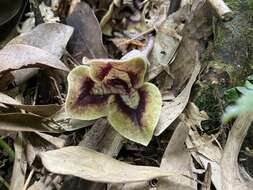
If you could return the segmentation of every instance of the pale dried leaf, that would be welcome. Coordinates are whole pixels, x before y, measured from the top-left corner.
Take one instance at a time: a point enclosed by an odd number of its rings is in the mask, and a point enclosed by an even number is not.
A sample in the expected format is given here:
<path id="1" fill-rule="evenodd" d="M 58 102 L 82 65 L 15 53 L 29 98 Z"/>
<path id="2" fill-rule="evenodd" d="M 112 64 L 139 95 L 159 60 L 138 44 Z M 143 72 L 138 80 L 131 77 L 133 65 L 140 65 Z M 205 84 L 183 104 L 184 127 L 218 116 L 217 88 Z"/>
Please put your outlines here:
<path id="1" fill-rule="evenodd" d="M 15 190 L 20 189 L 21 186 L 22 188 L 25 182 L 25 177 L 27 166 L 27 164 L 24 152 L 24 145 L 23 138 L 21 134 L 19 134 L 16 139 L 14 144 L 15 152 L 15 159 L 12 174 L 11 181 L 10 190 Z"/>
<path id="2" fill-rule="evenodd" d="M 38 132 L 34 132 L 42 138 L 54 145 L 58 148 L 60 148 L 64 147 L 64 146 L 66 142 L 64 139 L 57 137 L 52 136 L 48 134 L 43 133 L 36 131 Z"/>
<path id="3" fill-rule="evenodd" d="M 9 96 L 5 94 L 0 92 L 0 103 L 9 104 L 20 105 L 21 103 Z"/>
<path id="4" fill-rule="evenodd" d="M 9 42 L 8 45 L 19 44 L 28 45 L 36 47 L 44 50 L 59 58 L 61 57 L 64 52 L 66 46 L 68 41 L 70 38 L 73 32 L 73 28 L 69 26 L 63 24 L 57 23 L 44 23 L 37 26 L 32 30 L 29 32 L 23 33 L 18 36 Z"/>
<path id="5" fill-rule="evenodd" d="M 66 71 L 70 70 L 57 58 L 57 57 L 41 49 L 32 46 L 19 44 L 14 44 L 16 45 L 9 45 L 0 51 L 0 63 L 1 61 L 0 69 L 0 73 L 29 67 L 50 67 Z"/>
<path id="6" fill-rule="evenodd" d="M 41 180 L 38 181 L 34 182 L 35 183 L 31 185 L 27 190 L 51 190 L 54 188 L 49 185 L 47 185 Z"/>
<path id="7" fill-rule="evenodd" d="M 119 184 L 113 184 L 109 185 L 108 190 L 152 190 L 152 188 L 150 188 L 150 184 L 147 182 L 137 182 L 133 183 Z"/>
<path id="8" fill-rule="evenodd" d="M 12 106 L 16 108 L 24 110 L 28 112 L 29 112 L 45 117 L 49 117 L 51 116 L 61 109 L 63 107 L 60 105 L 55 104 L 41 105 L 24 105 L 19 102 L 16 100 L 5 94 L 1 93 L 0 94 L 0 103 L 4 104 L 5 105 Z"/>
<path id="9" fill-rule="evenodd" d="M 189 127 L 186 119 L 183 119 L 177 126 L 171 138 L 163 156 L 160 168 L 165 169 L 169 171 L 176 171 L 179 173 L 184 173 L 184 174 L 193 178 L 195 177 L 192 170 L 192 166 L 193 164 L 191 156 L 184 143 L 188 134 Z M 182 176 L 170 176 L 170 177 L 159 180 L 159 185 L 157 189 L 158 190 L 168 190 L 166 189 L 175 190 L 193 190 L 197 189 L 197 185 L 196 182 Z"/>
<path id="10" fill-rule="evenodd" d="M 190 138 L 187 138 L 186 142 L 187 148 L 191 150 L 191 153 L 197 162 L 203 166 L 203 168 L 207 169 L 209 162 L 211 165 L 211 174 L 212 172 L 211 179 L 212 181 L 217 190 L 222 190 L 221 185 L 221 173 L 220 162 L 222 154 L 222 152 L 219 148 L 218 146 L 214 145 L 210 139 L 210 138 L 201 137 L 198 133 L 197 131 L 190 130 L 189 132 Z"/>
<path id="11" fill-rule="evenodd" d="M 198 60 L 198 58 L 197 58 L 194 70 L 190 79 L 186 86 L 182 91 L 176 98 L 169 102 L 164 102 L 164 105 L 163 105 L 160 117 L 160 119 L 156 128 L 155 133 L 156 136 L 160 135 L 174 120 L 182 113 L 188 102 L 190 95 L 191 89 L 199 73 L 200 69 L 200 64 Z"/>
<path id="12" fill-rule="evenodd" d="M 169 171 L 165 171 L 159 168 L 154 167 L 142 166 L 138 166 L 132 165 L 119 161 L 108 156 L 90 149 L 83 147 L 76 146 L 72 146 L 56 150 L 44 152 L 40 154 L 41 159 L 43 164 L 45 168 L 54 173 L 68 175 L 73 175 L 85 179 L 93 181 L 101 182 L 116 183 L 122 183 L 142 181 L 149 180 L 153 178 L 159 177 L 163 177 L 167 176 L 176 175 L 175 173 Z"/>
<path id="13" fill-rule="evenodd" d="M 52 132 L 59 132 L 64 130 L 58 127 L 54 122 L 50 121 L 43 117 L 31 114 L 21 113 L 8 113 L 6 114 L 0 114 L 0 130 L 15 131 L 33 131 Z"/>

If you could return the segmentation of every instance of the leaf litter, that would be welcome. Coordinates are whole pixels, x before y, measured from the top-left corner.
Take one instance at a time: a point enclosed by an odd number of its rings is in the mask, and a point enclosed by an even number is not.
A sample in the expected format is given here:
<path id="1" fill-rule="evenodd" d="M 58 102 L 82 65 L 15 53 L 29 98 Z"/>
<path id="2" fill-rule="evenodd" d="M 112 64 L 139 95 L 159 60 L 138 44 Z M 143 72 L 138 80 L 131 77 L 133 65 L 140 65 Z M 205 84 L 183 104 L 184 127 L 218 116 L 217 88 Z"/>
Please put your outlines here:
<path id="1" fill-rule="evenodd" d="M 202 122 L 208 121 L 208 115 L 191 102 L 194 98 L 196 86 L 201 87 L 199 75 L 203 75 L 203 57 L 208 50 L 205 44 L 212 42 L 213 25 L 217 24 L 216 19 L 227 21 L 232 18 L 232 12 L 222 0 L 208 0 L 209 6 L 204 0 L 184 1 L 180 5 L 180 1 L 127 1 L 59 1 L 55 0 L 50 3 L 46 2 L 30 1 L 32 15 L 21 24 L 21 34 L 16 34 L 0 51 L 0 90 L 0 130 L 5 131 L 3 139 L 14 139 L 15 159 L 13 165 L 13 170 L 3 171 L 5 184 L 10 184 L 10 189 L 97 189 L 159 189 L 218 189 L 252 189 L 252 178 L 239 165 L 237 159 L 244 138 L 252 121 L 252 113 L 244 113 L 237 118 L 228 134 L 228 139 L 224 138 L 224 126 L 213 126 L 219 128 L 218 133 L 206 133 Z M 113 96 L 103 109 L 110 115 L 110 119 L 96 117 L 91 120 L 73 118 L 66 109 L 65 103 L 69 88 L 83 91 L 79 95 L 88 105 L 96 107 L 103 97 L 113 92 Z M 152 84 L 152 88 L 159 88 L 163 100 L 161 110 L 152 114 L 152 106 L 148 107 L 150 100 L 154 101 L 155 97 L 150 98 L 153 93 L 141 96 L 137 89 L 137 96 L 132 99 L 133 94 L 126 90 L 140 88 L 138 80 L 143 77 L 144 84 Z M 67 77 L 70 71 L 76 66 L 88 68 L 89 76 L 95 83 L 89 82 L 84 85 L 68 84 Z M 113 69 L 109 68 L 114 60 L 118 60 L 123 56 L 123 61 L 132 56 L 137 60 L 133 68 L 129 62 L 127 67 L 115 64 Z M 139 57 L 133 53 L 137 50 L 147 60 L 147 74 L 137 71 Z M 153 138 L 150 128 L 146 128 L 159 111 L 159 122 L 151 128 L 155 130 Z M 148 133 L 148 140 L 144 134 L 140 142 L 138 135 L 133 136 L 135 128 L 143 133 Z M 111 115 L 106 108 L 113 105 L 116 111 Z M 131 118 L 132 131 L 130 137 L 128 118 Z M 93 70 L 92 61 L 102 65 Z M 80 78 L 80 84 L 86 82 Z M 38 25 L 38 20 L 45 22 Z M 129 117 L 118 117 L 121 114 Z M 119 129 L 125 132 L 118 134 Z M 8 178 L 12 173 L 12 179 Z"/>

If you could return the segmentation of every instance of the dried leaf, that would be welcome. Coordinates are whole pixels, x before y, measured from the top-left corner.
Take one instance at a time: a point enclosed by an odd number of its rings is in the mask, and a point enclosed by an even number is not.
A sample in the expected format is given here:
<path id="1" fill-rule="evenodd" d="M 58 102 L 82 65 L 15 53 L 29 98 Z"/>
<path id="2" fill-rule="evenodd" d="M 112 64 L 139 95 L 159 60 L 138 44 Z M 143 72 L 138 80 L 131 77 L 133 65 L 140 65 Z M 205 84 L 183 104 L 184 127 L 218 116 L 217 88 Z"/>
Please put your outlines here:
<path id="1" fill-rule="evenodd" d="M 207 139 L 205 137 L 201 137 L 196 131 L 190 130 L 189 132 L 190 138 L 188 138 L 186 142 L 187 148 L 191 150 L 191 153 L 197 162 L 203 166 L 203 168 L 207 169 L 209 162 L 211 165 L 211 172 L 212 174 L 211 179 L 213 183 L 217 190 L 222 190 L 221 185 L 221 174 L 220 161 L 222 154 L 222 153 L 218 146 L 214 145 L 210 139 L 211 138 Z"/>
<path id="2" fill-rule="evenodd" d="M 59 132 L 63 130 L 58 125 L 53 122 L 48 120 L 43 117 L 35 115 L 30 114 L 18 113 L 10 113 L 6 114 L 0 114 L 0 130 L 17 131 L 33 131 L 52 132 Z M 57 128 L 58 126 L 59 128 L 59 129 Z"/>
<path id="3" fill-rule="evenodd" d="M 196 64 L 194 70 L 190 79 L 186 86 L 183 90 L 176 98 L 169 102 L 164 102 L 164 104 L 162 108 L 160 119 L 157 126 L 155 131 L 155 135 L 160 135 L 176 118 L 182 113 L 188 102 L 190 95 L 191 89 L 199 73 L 200 69 L 200 64 L 198 60 L 198 58 L 196 58 Z"/>
<path id="4" fill-rule="evenodd" d="M 43 133 L 36 131 L 38 132 L 34 132 L 42 138 L 54 145 L 56 146 L 54 147 L 60 148 L 64 147 L 65 143 L 66 143 L 64 139 L 57 137 L 52 136 L 48 134 Z"/>
<path id="5" fill-rule="evenodd" d="M 136 166 L 121 162 L 101 153 L 96 152 L 90 149 L 83 147 L 76 146 L 68 147 L 56 150 L 44 152 L 40 154 L 41 159 L 43 164 L 45 168 L 54 173 L 66 175 L 73 175 L 85 179 L 93 181 L 101 182 L 116 183 L 122 183 L 142 181 L 149 180 L 153 178 L 160 177 L 175 175 L 175 173 L 163 170 L 159 168 L 154 167 L 142 166 Z"/>
<path id="6" fill-rule="evenodd" d="M 21 134 L 19 134 L 16 138 L 14 145 L 15 149 L 15 159 L 13 168 L 11 181 L 10 190 L 15 190 L 20 189 L 21 186 L 22 188 L 25 182 L 25 177 L 27 166 L 27 164 L 24 152 L 24 142 L 23 138 Z M 0 120 L 1 122 L 1 118 Z"/>
<path id="7" fill-rule="evenodd" d="M 66 46 L 73 32 L 73 28 L 69 26 L 63 24 L 57 23 L 44 23 L 37 26 L 32 30 L 29 32 L 23 33 L 18 36 L 9 42 L 8 45 L 20 44 L 33 46 L 42 49 L 59 58 L 61 57 L 64 52 Z"/>
<path id="8" fill-rule="evenodd" d="M 5 105 L 9 105 L 19 109 L 22 109 L 28 112 L 29 112 L 45 117 L 49 117 L 51 116 L 61 109 L 63 107 L 60 105 L 55 104 L 43 105 L 23 105 L 14 99 L 10 97 L 9 96 L 2 93 L 0 93 L 0 103 L 2 103 Z"/>
<path id="9" fill-rule="evenodd" d="M 194 175 L 192 169 L 193 162 L 190 154 L 185 146 L 185 141 L 188 134 L 189 127 L 186 122 L 188 121 L 185 119 L 179 123 L 176 128 L 171 138 L 163 156 L 160 168 L 165 169 L 169 171 L 176 171 L 179 173 L 183 173 L 188 176 L 190 176 L 194 179 Z M 170 176 L 170 177 L 159 180 L 159 185 L 157 189 L 158 190 L 168 190 L 166 189 L 175 190 L 182 190 L 186 189 L 189 190 L 193 190 L 197 189 L 197 184 L 193 181 L 191 179 L 185 178 L 181 176 Z"/>
<path id="10" fill-rule="evenodd" d="M 69 43 L 69 50 L 73 57 L 80 63 L 82 62 L 82 58 L 84 57 L 93 58 L 106 58 L 107 56 L 107 52 L 104 46 L 103 47 L 102 37 L 102 33 L 99 24 L 93 11 L 89 6 L 87 3 L 83 2 L 77 4 L 74 10 L 70 16 L 68 16 L 66 20 L 67 24 L 74 27 L 74 33 L 72 38 Z"/>
<path id="11" fill-rule="evenodd" d="M 67 71 L 69 70 L 57 57 L 41 49 L 32 46 L 19 44 L 14 44 L 16 45 L 9 45 L 0 51 L 0 63 L 1 61 L 0 69 L 0 73 L 13 70 L 30 67 L 45 67 L 45 66 Z"/>

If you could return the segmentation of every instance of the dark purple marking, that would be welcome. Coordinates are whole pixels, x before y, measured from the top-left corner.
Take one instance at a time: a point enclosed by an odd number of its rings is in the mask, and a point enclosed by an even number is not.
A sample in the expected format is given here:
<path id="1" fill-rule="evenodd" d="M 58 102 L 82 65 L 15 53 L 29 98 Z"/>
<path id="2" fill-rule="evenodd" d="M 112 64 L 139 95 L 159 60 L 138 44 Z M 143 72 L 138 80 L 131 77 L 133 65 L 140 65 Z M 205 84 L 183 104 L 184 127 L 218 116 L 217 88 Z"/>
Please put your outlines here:
<path id="1" fill-rule="evenodd" d="M 92 89 L 93 88 L 95 83 L 90 78 L 86 78 L 82 85 L 82 87 L 80 89 L 80 93 L 77 99 L 76 104 L 79 106 L 84 106 L 88 104 L 99 104 L 107 100 L 108 96 L 109 95 L 93 95 L 90 93 Z"/>
<path id="2" fill-rule="evenodd" d="M 138 83 L 138 78 L 136 73 L 129 71 L 127 72 L 130 79 L 130 81 L 133 87 Z"/>
<path id="3" fill-rule="evenodd" d="M 126 93 L 130 93 L 130 88 L 127 83 L 123 80 L 118 78 L 114 78 L 116 79 L 110 79 L 106 81 L 106 84 L 111 86 L 115 88 L 121 88 L 119 89 L 123 88 Z"/>
<path id="4" fill-rule="evenodd" d="M 106 65 L 104 68 L 103 66 L 100 72 L 97 77 L 101 80 L 103 80 L 104 79 L 107 74 L 108 76 L 108 74 L 112 68 L 112 65 L 110 63 L 106 64 Z"/>
<path id="5" fill-rule="evenodd" d="M 130 108 L 123 100 L 120 96 L 121 95 L 116 95 L 116 101 L 118 105 L 120 110 L 125 114 L 128 115 L 133 122 L 137 127 L 142 128 L 143 126 L 141 119 L 145 110 L 146 104 L 146 95 L 144 91 L 139 90 L 139 92 L 140 100 L 138 105 L 136 109 Z"/>

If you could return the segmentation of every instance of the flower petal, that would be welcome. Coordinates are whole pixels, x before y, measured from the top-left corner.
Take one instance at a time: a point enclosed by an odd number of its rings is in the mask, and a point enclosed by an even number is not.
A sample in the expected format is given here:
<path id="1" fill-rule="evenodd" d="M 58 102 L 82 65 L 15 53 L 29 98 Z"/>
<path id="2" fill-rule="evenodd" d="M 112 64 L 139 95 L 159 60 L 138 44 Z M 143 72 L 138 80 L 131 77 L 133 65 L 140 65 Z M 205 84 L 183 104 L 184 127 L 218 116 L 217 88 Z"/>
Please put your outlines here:
<path id="1" fill-rule="evenodd" d="M 103 93 L 103 89 L 94 82 L 89 76 L 89 67 L 85 66 L 78 66 L 69 73 L 68 78 L 68 85 L 69 83 L 68 93 L 65 105 L 66 111 L 69 116 L 75 119 L 90 120 L 96 119 L 107 115 L 107 108 L 109 95 Z"/>
<path id="2" fill-rule="evenodd" d="M 152 137 L 155 128 L 158 122 L 161 110 L 162 101 L 160 92 L 158 88 L 154 85 L 150 83 L 146 82 L 138 91 L 139 95 L 139 102 L 135 109 L 128 106 L 129 102 L 125 101 L 120 95 L 111 96 L 110 101 L 110 107 L 108 115 L 108 120 L 112 126 L 117 131 L 126 138 L 144 145 L 147 145 L 150 141 Z"/>
<path id="3" fill-rule="evenodd" d="M 91 60 L 87 62 L 91 67 L 90 71 L 90 75 L 92 79 L 98 82 L 102 82 L 113 77 L 109 76 L 118 72 L 118 79 L 125 81 L 128 84 L 130 81 L 131 86 L 135 88 L 139 88 L 143 83 L 144 82 L 144 78 L 146 71 L 148 63 L 149 64 L 148 60 L 145 55 L 144 56 L 142 53 L 138 53 L 133 55 L 127 57 L 127 58 L 119 60 L 105 59 L 97 59 Z M 124 72 L 129 76 L 127 77 L 121 73 Z"/>

